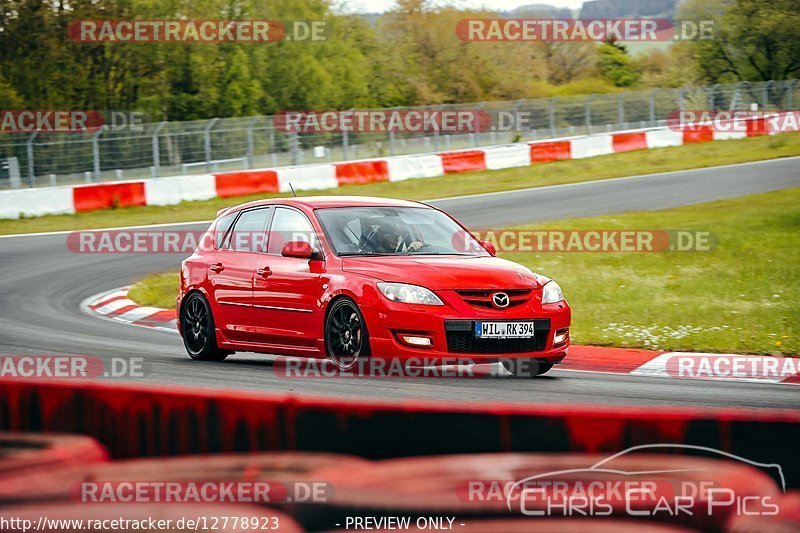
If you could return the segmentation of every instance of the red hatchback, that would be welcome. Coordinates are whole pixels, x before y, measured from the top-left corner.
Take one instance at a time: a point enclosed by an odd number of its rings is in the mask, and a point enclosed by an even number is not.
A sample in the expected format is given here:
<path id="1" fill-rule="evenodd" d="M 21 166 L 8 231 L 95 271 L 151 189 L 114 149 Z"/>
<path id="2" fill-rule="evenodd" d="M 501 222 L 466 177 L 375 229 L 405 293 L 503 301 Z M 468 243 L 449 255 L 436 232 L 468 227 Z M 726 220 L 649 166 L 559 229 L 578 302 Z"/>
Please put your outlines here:
<path id="1" fill-rule="evenodd" d="M 330 359 L 343 369 L 351 368 L 359 358 L 396 358 L 448 362 L 467 359 L 477 363 L 499 361 L 515 376 L 532 376 L 546 372 L 567 355 L 571 312 L 558 284 L 518 264 L 496 257 L 493 245 L 477 241 L 464 227 L 439 209 L 417 202 L 361 197 L 306 197 L 257 201 L 221 211 L 197 251 L 182 263 L 178 323 L 187 350 L 192 359 L 220 361 L 235 350 Z"/>

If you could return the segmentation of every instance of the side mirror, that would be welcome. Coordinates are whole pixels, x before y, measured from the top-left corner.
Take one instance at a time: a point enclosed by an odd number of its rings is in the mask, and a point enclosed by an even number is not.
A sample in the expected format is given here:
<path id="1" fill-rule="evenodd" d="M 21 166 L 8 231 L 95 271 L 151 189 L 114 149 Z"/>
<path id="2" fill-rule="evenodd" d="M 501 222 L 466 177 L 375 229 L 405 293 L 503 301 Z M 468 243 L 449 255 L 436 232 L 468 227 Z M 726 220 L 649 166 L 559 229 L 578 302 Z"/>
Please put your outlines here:
<path id="1" fill-rule="evenodd" d="M 487 252 L 492 256 L 496 256 L 497 251 L 495 246 L 492 242 L 486 241 L 480 241 L 480 243 Z"/>
<path id="2" fill-rule="evenodd" d="M 281 255 L 285 257 L 289 257 L 312 260 L 313 259 L 320 259 L 321 255 L 318 250 L 315 250 L 307 241 L 292 241 L 284 244 Z"/>

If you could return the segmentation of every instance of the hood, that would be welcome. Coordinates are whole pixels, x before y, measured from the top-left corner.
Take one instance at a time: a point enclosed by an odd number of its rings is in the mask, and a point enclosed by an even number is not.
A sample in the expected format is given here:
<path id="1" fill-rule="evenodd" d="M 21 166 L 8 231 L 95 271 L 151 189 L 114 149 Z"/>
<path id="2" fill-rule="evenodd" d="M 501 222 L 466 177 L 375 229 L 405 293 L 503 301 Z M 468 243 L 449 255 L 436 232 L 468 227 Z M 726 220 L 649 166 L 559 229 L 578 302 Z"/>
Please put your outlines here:
<path id="1" fill-rule="evenodd" d="M 496 257 L 434 256 L 402 256 L 390 257 L 381 257 L 347 257 L 343 259 L 343 270 L 379 279 L 380 281 L 407 283 L 421 285 L 433 290 L 468 289 L 511 289 L 542 288 L 534 275 L 527 267 Z"/>

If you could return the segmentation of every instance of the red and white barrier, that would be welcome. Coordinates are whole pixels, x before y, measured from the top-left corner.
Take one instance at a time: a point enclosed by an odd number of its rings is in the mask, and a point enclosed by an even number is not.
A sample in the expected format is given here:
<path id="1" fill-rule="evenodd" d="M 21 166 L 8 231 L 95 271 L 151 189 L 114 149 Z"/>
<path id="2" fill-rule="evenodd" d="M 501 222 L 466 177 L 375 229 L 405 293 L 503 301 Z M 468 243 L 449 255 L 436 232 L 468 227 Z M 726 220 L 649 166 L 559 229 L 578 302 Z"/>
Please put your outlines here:
<path id="1" fill-rule="evenodd" d="M 317 164 L 313 165 L 276 168 L 278 176 L 278 192 L 289 192 L 293 186 L 295 191 L 302 190 L 308 190 L 337 188 L 339 184 L 336 177 L 336 170 L 334 166 L 330 164 Z"/>
<path id="2" fill-rule="evenodd" d="M 612 135 L 596 135 L 576 138 L 571 140 L 571 159 L 579 159 L 607 155 L 614 153 L 613 143 L 613 139 Z"/>
<path id="3" fill-rule="evenodd" d="M 630 133 L 623 133 L 612 135 L 612 145 L 615 153 L 648 149 L 647 140 L 645 132 L 634 132 Z"/>
<path id="4" fill-rule="evenodd" d="M 336 179 L 339 186 L 350 185 L 357 185 L 385 181 L 389 181 L 388 166 L 386 160 L 367 160 L 365 161 L 359 161 L 339 163 L 334 165 L 336 172 Z"/>
<path id="5" fill-rule="evenodd" d="M 54 214 L 67 214 L 119 207 L 151 205 L 173 205 L 181 202 L 282 192 L 332 189 L 342 186 L 435 177 L 478 170 L 511 168 L 561 160 L 586 158 L 624 152 L 723 140 L 800 130 L 800 121 L 783 120 L 777 123 L 761 119 L 747 120 L 747 128 L 715 128 L 703 125 L 681 131 L 665 128 L 583 136 L 528 143 L 520 143 L 467 150 L 452 151 L 435 154 L 411 155 L 366 160 L 272 168 L 212 174 L 184 176 L 74 186 L 0 191 L 0 220 Z"/>
<path id="6" fill-rule="evenodd" d="M 185 201 L 206 200 L 216 198 L 218 194 L 215 177 L 210 174 L 200 175 L 182 176 L 145 180 L 145 195 L 146 205 L 173 205 Z"/>
<path id="7" fill-rule="evenodd" d="M 456 151 L 446 152 L 439 154 L 442 160 L 444 170 L 445 174 L 459 173 L 464 172 L 482 170 L 486 170 L 485 149 L 476 149 L 474 150 Z"/>
<path id="8" fill-rule="evenodd" d="M 512 144 L 503 146 L 491 147 L 484 149 L 485 163 L 487 169 L 499 169 L 532 165 L 530 153 L 530 147 L 526 144 Z"/>
<path id="9" fill-rule="evenodd" d="M 402 181 L 408 179 L 414 179 L 436 177 L 444 175 L 443 159 L 438 155 L 432 154 L 427 155 L 418 155 L 399 157 L 395 157 L 387 159 L 390 181 Z"/>
<path id="10" fill-rule="evenodd" d="M 72 187 L 53 187 L 51 188 L 35 188 L 0 191 L 0 219 L 17 219 L 23 217 L 27 217 L 62 214 L 75 214 Z"/>
<path id="11" fill-rule="evenodd" d="M 567 160 L 572 158 L 572 145 L 570 141 L 566 140 L 562 141 L 553 141 L 533 143 L 530 144 L 530 154 L 531 164 L 550 162 L 562 160 Z"/>
<path id="12" fill-rule="evenodd" d="M 273 193 L 278 191 L 278 176 L 275 170 L 266 169 L 265 170 L 234 172 L 215 175 L 215 180 L 217 196 L 223 198 L 241 196 L 249 194 L 262 193 Z"/>
<path id="13" fill-rule="evenodd" d="M 133 207 L 146 205 L 145 186 L 145 181 L 129 181 L 131 182 L 105 183 L 95 185 L 77 186 L 72 189 L 75 212 L 82 212 L 106 209 L 118 207 Z"/>
<path id="14" fill-rule="evenodd" d="M 660 129 L 656 130 L 650 130 L 645 132 L 646 142 L 649 149 L 673 146 L 679 146 L 683 144 L 683 133 L 678 131 L 674 131 L 670 129 Z"/>

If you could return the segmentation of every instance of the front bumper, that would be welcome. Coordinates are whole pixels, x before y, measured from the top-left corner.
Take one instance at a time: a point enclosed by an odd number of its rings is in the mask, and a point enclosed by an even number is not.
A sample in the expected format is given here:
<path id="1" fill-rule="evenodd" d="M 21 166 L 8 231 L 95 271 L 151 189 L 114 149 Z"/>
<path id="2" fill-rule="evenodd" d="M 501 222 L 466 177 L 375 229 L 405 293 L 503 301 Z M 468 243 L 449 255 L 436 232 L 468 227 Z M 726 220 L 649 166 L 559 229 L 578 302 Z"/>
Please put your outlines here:
<path id="1" fill-rule="evenodd" d="M 554 345 L 554 332 L 569 328 L 571 320 L 571 311 L 566 301 L 544 305 L 540 304 L 540 291 L 528 303 L 502 310 L 473 306 L 462 299 L 453 291 L 436 291 L 445 306 L 412 305 L 394 302 L 382 297 L 376 299 L 362 309 L 369 333 L 372 356 L 379 358 L 419 359 L 432 364 L 464 362 L 488 363 L 511 358 L 534 359 L 545 362 L 558 363 L 566 357 L 569 346 L 569 335 L 565 342 Z M 520 340 L 479 340 L 474 337 L 474 322 L 479 321 L 522 321 L 533 320 L 536 325 L 536 336 L 532 339 Z M 433 345 L 426 347 L 409 345 L 402 337 L 410 335 L 429 338 Z"/>

